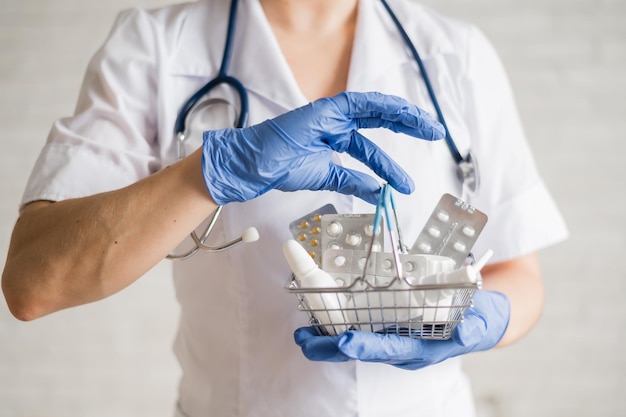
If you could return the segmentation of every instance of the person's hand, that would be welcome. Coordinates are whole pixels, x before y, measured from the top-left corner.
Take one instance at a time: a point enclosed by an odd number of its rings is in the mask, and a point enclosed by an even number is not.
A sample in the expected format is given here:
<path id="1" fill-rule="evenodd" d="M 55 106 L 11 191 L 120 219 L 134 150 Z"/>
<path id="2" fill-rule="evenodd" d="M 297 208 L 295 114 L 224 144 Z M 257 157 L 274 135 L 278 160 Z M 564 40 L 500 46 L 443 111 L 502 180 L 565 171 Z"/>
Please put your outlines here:
<path id="1" fill-rule="evenodd" d="M 342 362 L 352 360 L 385 363 L 404 369 L 414 370 L 438 363 L 452 357 L 476 351 L 482 351 L 494 347 L 502 338 L 508 325 L 510 314 L 510 305 L 507 297 L 503 293 L 481 290 L 474 293 L 474 306 L 466 310 L 464 321 L 456 326 L 450 339 L 442 340 L 413 339 L 408 337 L 391 334 L 386 335 L 360 331 L 348 331 L 336 336 L 318 336 L 314 327 L 304 327 L 297 329 L 293 336 L 307 358 L 314 361 Z"/>
<path id="2" fill-rule="evenodd" d="M 445 136 L 444 128 L 427 113 L 401 98 L 377 93 L 347 93 L 330 98 L 321 99 L 257 125 L 242 129 L 227 129 L 204 132 L 202 165 L 205 183 L 214 201 L 221 205 L 235 201 L 248 201 L 274 188 L 284 191 L 309 190 L 329 190 L 355 195 L 375 205 L 381 185 L 368 175 L 343 168 L 331 162 L 332 152 L 346 152 L 369 167 L 379 176 L 400 192 L 407 194 L 413 192 L 414 184 L 410 177 L 379 148 L 356 131 L 362 128 L 385 128 L 423 139 L 436 140 Z"/>

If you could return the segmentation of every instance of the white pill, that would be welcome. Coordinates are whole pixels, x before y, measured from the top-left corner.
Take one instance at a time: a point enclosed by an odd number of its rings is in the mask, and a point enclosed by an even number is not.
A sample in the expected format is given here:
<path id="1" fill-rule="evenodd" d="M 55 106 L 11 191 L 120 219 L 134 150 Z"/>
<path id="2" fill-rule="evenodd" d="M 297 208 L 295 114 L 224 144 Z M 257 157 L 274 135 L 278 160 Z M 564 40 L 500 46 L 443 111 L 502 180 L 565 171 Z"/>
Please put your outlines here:
<path id="1" fill-rule="evenodd" d="M 393 266 L 393 262 L 389 259 L 385 259 L 382 263 L 382 265 L 383 269 L 388 270 L 390 270 Z"/>
<path id="2" fill-rule="evenodd" d="M 381 251 L 381 247 L 379 242 L 374 242 L 372 246 L 372 252 L 379 252 Z M 366 243 L 365 246 L 365 250 L 368 251 L 370 246 L 370 243 Z"/>
<path id="3" fill-rule="evenodd" d="M 342 255 L 335 257 L 334 264 L 338 267 L 342 267 L 346 265 L 347 260 L 345 256 L 340 256 Z"/>
<path id="4" fill-rule="evenodd" d="M 364 232 L 366 235 L 371 237 L 373 234 L 373 225 L 371 224 L 369 224 L 364 227 Z"/>
<path id="5" fill-rule="evenodd" d="M 431 246 L 427 243 L 423 242 L 418 245 L 418 249 L 423 253 L 427 253 L 431 251 Z"/>
<path id="6" fill-rule="evenodd" d="M 350 233 L 346 235 L 346 244 L 350 246 L 356 246 L 360 244 L 361 240 L 362 239 L 360 234 L 356 233 Z"/>
<path id="7" fill-rule="evenodd" d="M 333 237 L 337 237 L 342 231 L 342 225 L 337 222 L 331 222 L 331 223 L 327 225 L 327 227 L 326 231 L 329 236 Z"/>
<path id="8" fill-rule="evenodd" d="M 328 244 L 328 248 L 331 249 L 341 249 L 341 246 L 336 242 L 332 242 Z"/>
<path id="9" fill-rule="evenodd" d="M 475 234 L 475 229 L 472 227 L 468 225 L 465 225 L 462 230 L 465 235 L 469 237 L 473 237 Z"/>
<path id="10" fill-rule="evenodd" d="M 448 221 L 450 217 L 448 213 L 446 211 L 442 210 L 440 210 L 437 215 L 437 217 L 440 221 L 445 222 L 447 222 Z"/>
<path id="11" fill-rule="evenodd" d="M 434 238 L 438 238 L 440 235 L 440 230 L 433 226 L 433 227 L 428 228 L 428 232 L 430 236 L 431 236 Z"/>
<path id="12" fill-rule="evenodd" d="M 459 252 L 464 252 L 466 248 L 466 246 L 464 243 L 460 242 L 456 242 L 453 246 L 455 250 L 456 250 Z"/>

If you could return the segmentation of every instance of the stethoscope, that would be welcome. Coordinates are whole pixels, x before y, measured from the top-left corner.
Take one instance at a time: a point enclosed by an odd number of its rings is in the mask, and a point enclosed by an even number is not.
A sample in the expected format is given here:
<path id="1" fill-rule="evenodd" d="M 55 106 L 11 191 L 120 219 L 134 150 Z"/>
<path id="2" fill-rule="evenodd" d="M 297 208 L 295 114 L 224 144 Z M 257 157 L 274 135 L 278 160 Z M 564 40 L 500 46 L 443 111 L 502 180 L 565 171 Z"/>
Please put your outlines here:
<path id="1" fill-rule="evenodd" d="M 189 135 L 187 131 L 187 123 L 193 113 L 213 105 L 220 104 L 231 105 L 227 100 L 220 98 L 212 98 L 200 101 L 217 87 L 223 85 L 231 87 L 239 98 L 240 110 L 234 122 L 234 128 L 241 128 L 246 127 L 248 119 L 249 109 L 247 92 L 243 84 L 237 79 L 228 75 L 228 69 L 230 62 L 238 5 L 238 0 L 232 0 L 230 8 L 224 52 L 220 68 L 216 77 L 211 80 L 201 88 L 185 102 L 180 111 L 175 122 L 175 134 L 178 158 L 185 158 L 185 141 Z M 479 185 L 478 169 L 476 159 L 470 151 L 465 158 L 460 153 L 450 133 L 430 80 L 418 51 L 395 14 L 386 0 L 380 0 L 386 10 L 393 21 L 419 68 L 440 123 L 444 126 L 446 134 L 445 139 L 448 148 L 457 167 L 457 175 L 462 183 L 464 192 L 473 193 L 477 192 Z M 192 248 L 180 254 L 169 254 L 166 258 L 181 260 L 189 258 L 199 251 L 218 252 L 231 248 L 241 243 L 256 241 L 259 236 L 257 230 L 253 227 L 246 229 L 240 237 L 231 241 L 218 246 L 207 246 L 206 242 L 217 221 L 223 206 L 218 206 L 210 218 L 204 232 L 199 236 L 194 230 L 190 235 L 194 243 Z"/>

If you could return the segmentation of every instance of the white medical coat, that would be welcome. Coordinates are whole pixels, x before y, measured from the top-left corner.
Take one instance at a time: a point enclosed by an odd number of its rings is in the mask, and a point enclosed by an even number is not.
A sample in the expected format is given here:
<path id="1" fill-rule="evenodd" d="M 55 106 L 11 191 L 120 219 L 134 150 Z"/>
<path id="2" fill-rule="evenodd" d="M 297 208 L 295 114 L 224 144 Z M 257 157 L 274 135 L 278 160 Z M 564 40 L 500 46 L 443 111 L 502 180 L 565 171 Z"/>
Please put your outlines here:
<path id="1" fill-rule="evenodd" d="M 280 247 L 290 237 L 289 222 L 325 204 L 332 202 L 340 213 L 372 211 L 372 206 L 358 199 L 328 192 L 270 192 L 254 200 L 226 205 L 211 242 L 230 240 L 251 224 L 259 228 L 260 241 L 217 254 L 202 254 L 174 266 L 176 290 L 181 306 L 181 320 L 175 350 L 183 370 L 178 409 L 179 416 L 361 416 L 472 416 L 473 407 L 469 388 L 458 358 L 416 372 L 406 371 L 382 364 L 309 362 L 293 342 L 292 330 L 308 323 L 305 315 L 296 310 L 297 300 L 283 289 L 290 273 Z M 171 133 L 181 103 L 217 73 L 223 51 L 228 3 L 220 0 L 203 0 L 150 11 L 131 9 L 120 14 L 107 41 L 90 63 L 74 116 L 56 122 L 35 167 L 24 195 L 23 203 L 40 199 L 58 200 L 89 195 L 126 186 L 176 161 L 176 144 Z M 441 17 L 413 2 L 390 1 L 423 58 L 450 129 L 462 155 L 471 147 L 480 164 L 481 190 L 470 202 L 489 215 L 489 224 L 475 247 L 475 254 L 492 248 L 497 262 L 523 255 L 565 238 L 566 228 L 537 172 L 523 134 L 505 73 L 492 47 L 475 27 Z M 257 123 L 306 103 L 274 37 L 257 0 L 244 0 L 240 6 L 229 73 L 242 81 L 250 94 L 250 124 Z M 348 80 L 348 91 L 376 91 L 398 95 L 433 113 L 433 107 L 416 65 L 379 1 L 361 0 Z M 444 141 L 430 143 L 380 129 L 363 132 L 396 160 L 415 179 L 416 191 L 410 196 L 397 195 L 402 231 L 407 242 L 412 243 L 443 192 L 460 196 L 461 186 L 456 177 L 454 163 Z M 336 160 L 348 167 L 370 172 L 364 166 L 342 154 Z M 201 145 L 199 135 L 191 140 L 188 149 Z M 213 94 L 230 98 L 231 92 L 222 90 Z"/>

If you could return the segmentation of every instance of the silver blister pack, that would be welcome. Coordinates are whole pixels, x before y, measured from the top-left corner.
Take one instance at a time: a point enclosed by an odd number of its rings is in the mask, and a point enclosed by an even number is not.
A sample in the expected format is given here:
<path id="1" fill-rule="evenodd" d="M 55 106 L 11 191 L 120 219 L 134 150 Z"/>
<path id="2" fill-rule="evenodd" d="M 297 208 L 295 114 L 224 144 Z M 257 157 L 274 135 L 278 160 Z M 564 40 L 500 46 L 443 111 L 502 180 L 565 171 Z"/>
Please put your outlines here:
<path id="1" fill-rule="evenodd" d="M 384 243 L 383 226 L 382 221 L 375 235 L 373 230 L 374 214 L 330 214 L 322 216 L 321 242 L 324 251 L 328 249 L 346 249 L 359 251 L 363 249 L 367 251 L 372 243 L 372 236 L 374 239 L 372 249 L 373 252 L 382 251 Z"/>
<path id="2" fill-rule="evenodd" d="M 365 271 L 367 280 L 371 279 L 372 285 L 374 281 L 374 275 L 376 271 L 376 258 L 377 252 L 372 252 L 369 259 L 367 272 L 364 270 L 367 254 L 367 250 L 357 250 L 328 248 L 324 251 L 323 258 L 323 264 L 322 269 L 330 274 L 337 279 L 340 286 L 348 287 L 352 285 L 356 279 L 362 277 Z"/>
<path id="3" fill-rule="evenodd" d="M 468 256 L 474 244 L 487 222 L 487 215 L 460 199 L 448 194 L 444 194 L 425 225 L 411 249 L 411 253 L 440 255 L 451 258 L 455 261 L 456 266 L 460 267 Z"/>
<path id="4" fill-rule="evenodd" d="M 288 225 L 293 238 L 301 244 L 308 252 L 318 265 L 321 265 L 322 249 L 321 230 L 322 232 L 322 219 L 324 215 L 333 214 L 338 213 L 332 204 L 327 204 L 295 220 Z"/>

